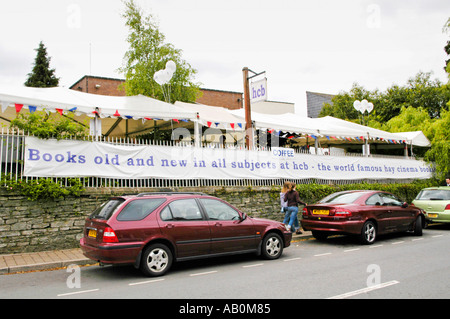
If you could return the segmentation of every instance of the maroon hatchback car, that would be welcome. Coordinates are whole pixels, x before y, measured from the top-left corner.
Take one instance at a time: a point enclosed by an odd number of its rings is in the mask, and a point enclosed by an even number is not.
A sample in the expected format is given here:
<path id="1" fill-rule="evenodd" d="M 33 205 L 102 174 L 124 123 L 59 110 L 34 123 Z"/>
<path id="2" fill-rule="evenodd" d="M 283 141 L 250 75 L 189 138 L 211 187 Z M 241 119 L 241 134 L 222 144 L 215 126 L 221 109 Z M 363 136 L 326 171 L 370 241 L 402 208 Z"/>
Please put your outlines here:
<path id="1" fill-rule="evenodd" d="M 375 242 L 378 234 L 407 231 L 413 231 L 415 235 L 421 236 L 423 227 L 425 220 L 423 210 L 414 206 L 401 201 L 394 195 L 390 193 L 378 191 L 358 190 L 333 193 L 315 204 L 306 206 L 303 210 L 303 216 L 302 225 L 305 230 L 310 230 L 315 238 L 320 239 L 326 239 L 328 235 L 335 234 L 351 234 L 358 235 L 364 244 L 371 244 Z"/>
<path id="2" fill-rule="evenodd" d="M 172 193 L 146 193 L 137 195 L 114 197 L 97 209 L 86 219 L 84 235 L 80 243 L 84 255 L 93 260 L 106 264 L 133 264 L 149 276 L 159 276 L 165 274 L 171 266 L 173 261 L 178 261 L 231 254 L 255 252 L 268 259 L 280 258 L 284 248 L 290 245 L 292 236 L 282 223 L 274 221 L 250 217 L 219 198 L 199 193 Z"/>

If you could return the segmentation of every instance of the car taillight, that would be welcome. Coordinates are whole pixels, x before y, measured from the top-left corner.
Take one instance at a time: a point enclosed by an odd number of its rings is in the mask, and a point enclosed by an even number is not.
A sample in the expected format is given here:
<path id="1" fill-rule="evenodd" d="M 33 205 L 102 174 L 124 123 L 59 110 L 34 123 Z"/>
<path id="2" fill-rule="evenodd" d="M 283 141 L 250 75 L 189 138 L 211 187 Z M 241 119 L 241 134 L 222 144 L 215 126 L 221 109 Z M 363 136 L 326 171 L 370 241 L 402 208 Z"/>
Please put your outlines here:
<path id="1" fill-rule="evenodd" d="M 447 204 L 444 210 L 450 210 L 450 204 Z"/>
<path id="2" fill-rule="evenodd" d="M 305 206 L 302 211 L 302 215 L 305 216 L 309 215 L 308 214 L 307 208 Z"/>
<path id="3" fill-rule="evenodd" d="M 103 242 L 108 243 L 114 243 L 119 242 L 117 237 L 114 231 L 111 227 L 107 227 L 104 229 L 103 238 Z"/>
<path id="4" fill-rule="evenodd" d="M 348 217 L 352 216 L 352 215 L 351 211 L 350 211 L 346 209 L 340 208 L 336 208 L 334 215 L 334 216 L 339 217 Z"/>

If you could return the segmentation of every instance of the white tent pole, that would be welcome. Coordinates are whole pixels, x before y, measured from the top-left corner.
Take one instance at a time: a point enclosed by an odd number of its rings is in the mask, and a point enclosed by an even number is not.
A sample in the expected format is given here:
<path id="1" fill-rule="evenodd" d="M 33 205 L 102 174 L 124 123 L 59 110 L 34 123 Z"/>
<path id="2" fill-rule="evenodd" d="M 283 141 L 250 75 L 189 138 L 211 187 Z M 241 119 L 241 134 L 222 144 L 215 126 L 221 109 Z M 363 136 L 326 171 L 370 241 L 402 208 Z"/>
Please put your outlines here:
<path id="1" fill-rule="evenodd" d="M 197 119 L 194 120 L 194 145 L 195 147 L 199 147 L 201 146 L 200 135 L 200 125 L 198 117 L 198 112 L 197 115 Z"/>

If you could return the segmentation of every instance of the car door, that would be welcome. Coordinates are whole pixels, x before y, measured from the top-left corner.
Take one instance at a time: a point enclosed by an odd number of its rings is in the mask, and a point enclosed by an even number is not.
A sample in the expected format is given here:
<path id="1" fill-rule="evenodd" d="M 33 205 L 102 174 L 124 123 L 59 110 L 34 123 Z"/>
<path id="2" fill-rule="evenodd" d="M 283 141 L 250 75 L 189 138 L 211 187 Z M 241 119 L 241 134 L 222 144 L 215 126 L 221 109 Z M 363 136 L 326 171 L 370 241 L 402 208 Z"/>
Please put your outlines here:
<path id="1" fill-rule="evenodd" d="M 389 216 L 390 214 L 389 221 L 390 229 L 393 231 L 404 231 L 409 229 L 410 225 L 414 222 L 415 216 L 414 210 L 408 206 L 406 207 L 403 206 L 403 201 L 402 201 L 394 195 L 389 193 L 382 193 L 381 195 L 383 199 L 384 205 L 388 210 Z"/>
<path id="2" fill-rule="evenodd" d="M 181 199 L 172 201 L 161 211 L 159 223 L 161 231 L 164 237 L 172 241 L 175 245 L 177 250 L 176 255 L 177 259 L 186 259 L 190 257 L 205 255 L 210 253 L 211 234 L 208 221 L 204 219 L 200 209 L 195 199 L 191 198 L 189 199 Z"/>
<path id="3" fill-rule="evenodd" d="M 211 231 L 211 253 L 218 254 L 239 251 L 243 251 L 256 250 L 258 243 L 257 238 L 252 221 L 249 218 L 243 219 L 239 212 L 226 203 L 217 199 L 201 198 L 199 200 L 207 216 Z"/>
<path id="4" fill-rule="evenodd" d="M 383 206 L 383 200 L 379 193 L 375 193 L 375 194 L 371 196 L 365 201 L 366 207 L 370 209 L 370 214 L 376 219 L 378 226 L 378 233 L 385 233 L 390 231 L 390 219 L 391 215 L 388 208 L 385 206 Z"/>

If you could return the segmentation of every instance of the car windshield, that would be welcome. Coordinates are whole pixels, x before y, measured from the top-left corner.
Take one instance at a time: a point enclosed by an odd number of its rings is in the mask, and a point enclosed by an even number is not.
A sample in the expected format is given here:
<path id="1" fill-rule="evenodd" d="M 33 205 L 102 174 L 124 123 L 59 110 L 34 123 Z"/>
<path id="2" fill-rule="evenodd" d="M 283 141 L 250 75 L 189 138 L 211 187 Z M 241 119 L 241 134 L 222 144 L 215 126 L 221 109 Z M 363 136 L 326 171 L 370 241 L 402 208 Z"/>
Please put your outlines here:
<path id="1" fill-rule="evenodd" d="M 93 212 L 89 217 L 90 218 L 103 219 L 105 220 L 109 219 L 114 212 L 125 200 L 123 199 L 113 199 L 106 202 L 104 203 Z"/>
<path id="2" fill-rule="evenodd" d="M 450 200 L 450 190 L 440 189 L 431 189 L 427 190 L 422 190 L 418 195 L 415 200 Z"/>
<path id="3" fill-rule="evenodd" d="M 357 199 L 363 195 L 363 193 L 359 192 L 352 192 L 348 193 L 335 193 L 328 196 L 322 199 L 319 203 L 325 203 L 344 204 L 348 204 L 352 203 L 357 200 Z"/>

